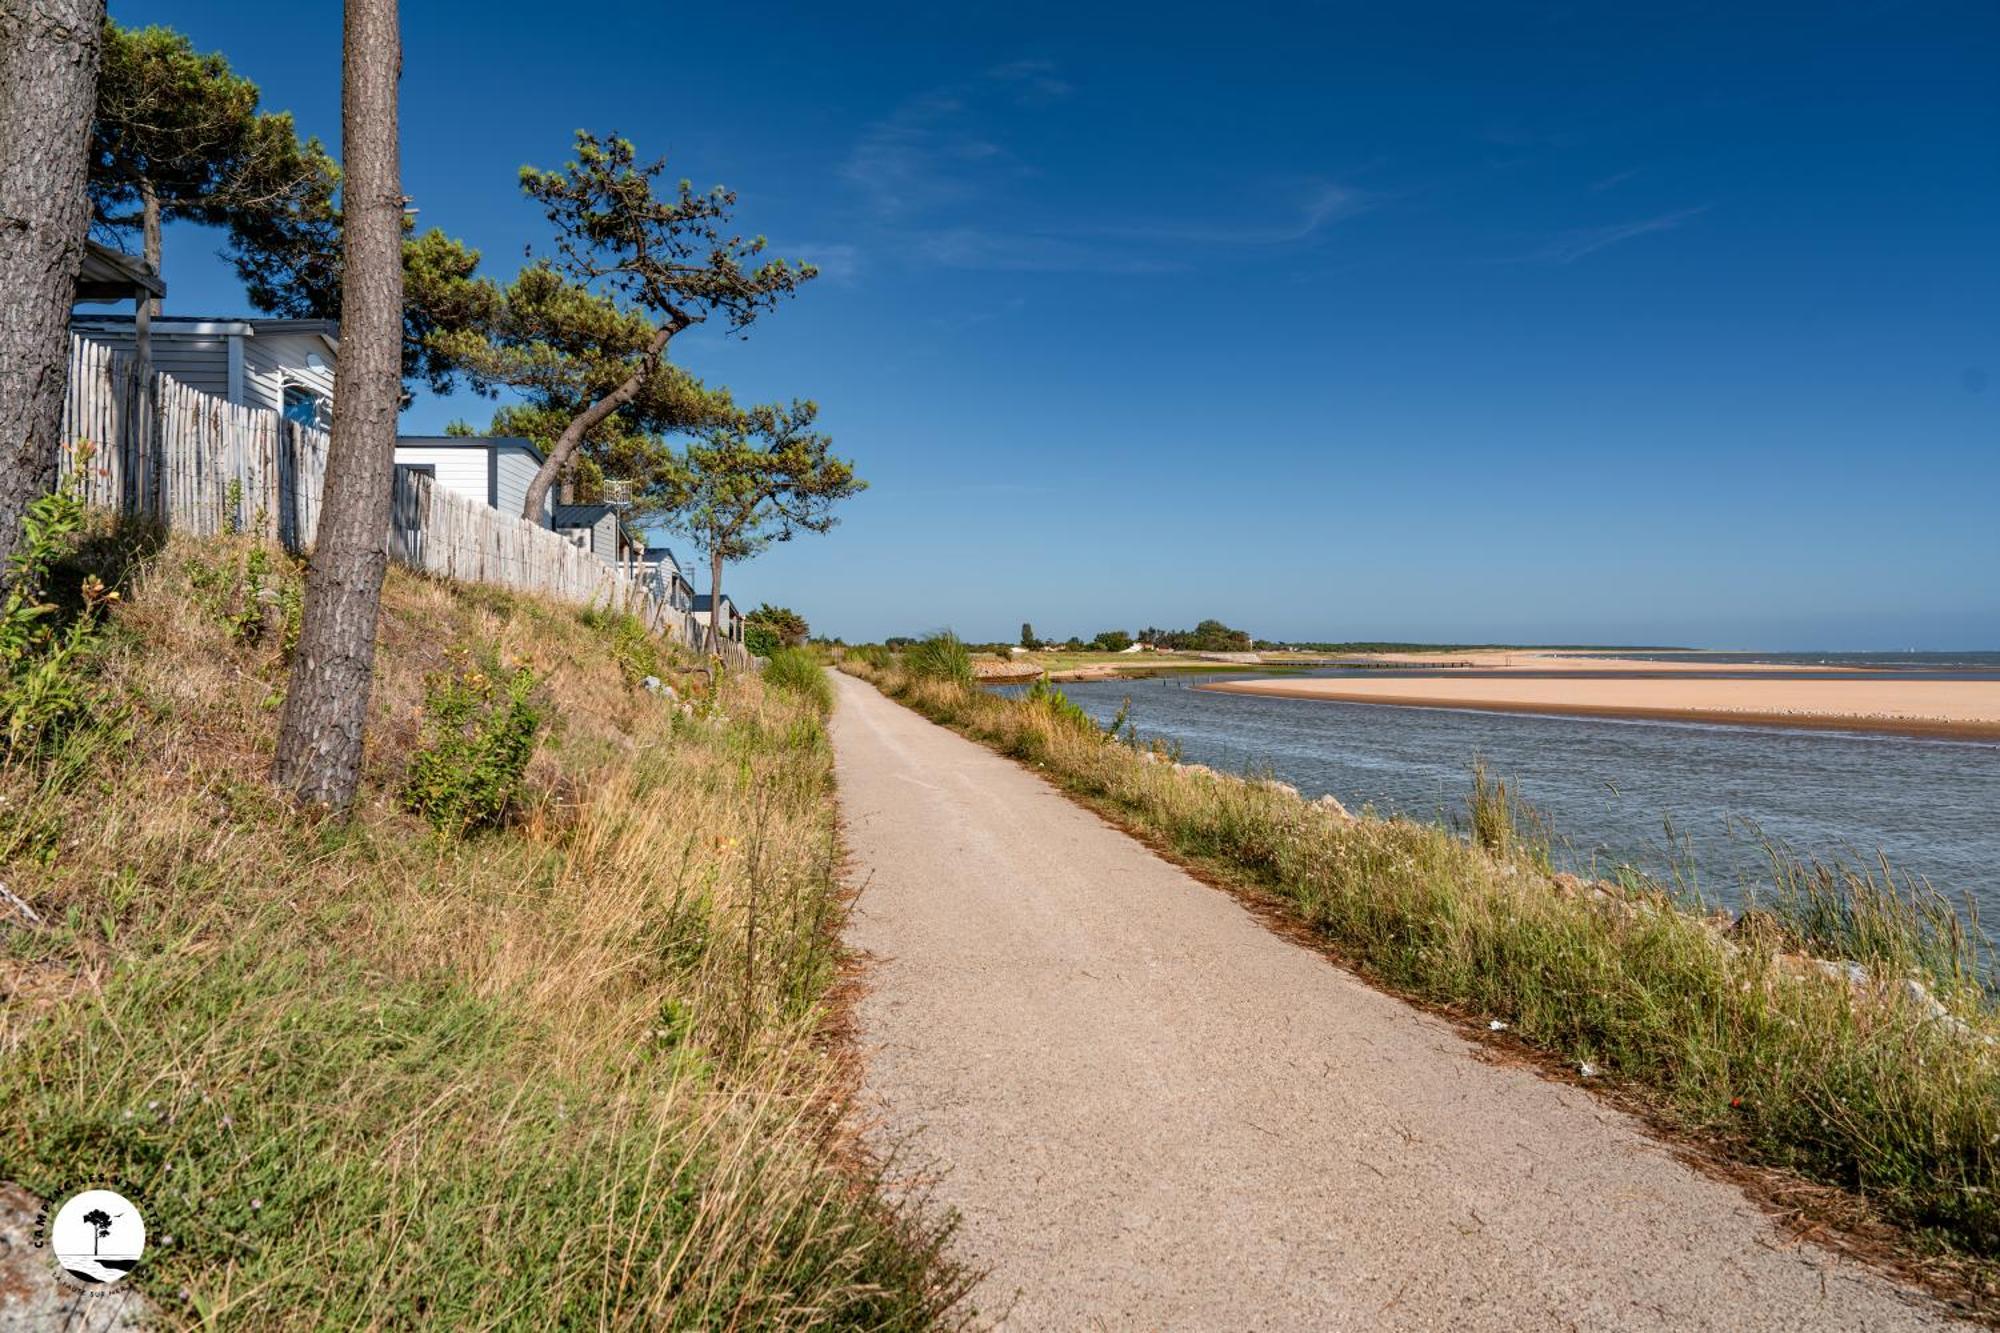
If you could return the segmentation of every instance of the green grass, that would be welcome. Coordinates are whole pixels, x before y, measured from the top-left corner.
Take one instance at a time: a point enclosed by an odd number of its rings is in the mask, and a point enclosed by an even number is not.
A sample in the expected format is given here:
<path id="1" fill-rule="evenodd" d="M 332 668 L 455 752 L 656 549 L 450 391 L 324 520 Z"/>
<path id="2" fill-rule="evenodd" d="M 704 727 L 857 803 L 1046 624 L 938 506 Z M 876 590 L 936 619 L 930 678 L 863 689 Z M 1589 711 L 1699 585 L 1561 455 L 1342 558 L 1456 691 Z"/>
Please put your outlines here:
<path id="1" fill-rule="evenodd" d="M 942 1228 L 885 1202 L 868 1167 L 836 1159 L 844 1070 L 823 1029 L 837 967 L 840 896 L 823 712 L 816 697 L 734 672 L 713 692 L 663 652 L 655 664 L 682 692 L 680 704 L 631 683 L 636 643 L 620 620 L 390 574 L 362 803 L 347 823 L 300 817 L 264 786 L 284 669 L 275 645 L 245 645 L 189 595 L 184 570 L 207 549 L 174 544 L 129 594 L 99 683 L 126 707 L 129 742 L 100 737 L 61 762 L 0 768 L 0 874 L 49 924 L 0 928 L 0 1175 L 42 1194 L 115 1179 L 143 1207 L 151 1240 L 136 1279 L 171 1325 L 234 1328 L 919 1328 L 954 1322 L 967 1278 L 941 1256 Z M 460 841 L 435 835 L 396 801 L 418 735 L 424 678 L 454 644 L 528 665 L 547 682 L 552 722 L 507 825 Z"/>
<path id="2" fill-rule="evenodd" d="M 903 668 L 917 678 L 970 686 L 975 679 L 969 649 L 952 631 L 946 630 L 929 635 L 902 654 Z"/>
<path id="3" fill-rule="evenodd" d="M 794 694 L 810 702 L 821 715 L 830 714 L 834 701 L 832 686 L 826 675 L 823 662 L 817 654 L 802 648 L 779 648 L 771 653 L 763 674 L 765 684 Z"/>
<path id="4" fill-rule="evenodd" d="M 1661 1121 L 1709 1140 L 1742 1159 L 1843 1189 L 1904 1228 L 1918 1250 L 1967 1256 L 1990 1298 L 2000 1243 L 2000 1025 L 1984 987 L 1979 934 L 1920 885 L 1783 860 L 1762 909 L 1771 928 L 1729 936 L 1655 885 L 1593 885 L 1549 871 L 1546 836 L 1522 820 L 1517 799 L 1483 772 L 1477 778 L 1470 840 L 1439 826 L 1402 819 L 1351 818 L 1312 806 L 1286 787 L 1177 767 L 1169 755 L 1107 740 L 1102 730 L 1049 708 L 850 661 L 843 665 L 918 711 L 1035 766 L 1068 790 L 1151 834 L 1188 862 L 1269 894 L 1364 972 L 1399 991 L 1474 1019 L 1500 1019 L 1521 1039 L 1577 1067 L 1587 1063 L 1645 1099 Z M 1827 974 L 1803 949 L 1864 962 L 1865 985 Z M 1919 981 L 1945 1015 L 1908 989 Z"/>

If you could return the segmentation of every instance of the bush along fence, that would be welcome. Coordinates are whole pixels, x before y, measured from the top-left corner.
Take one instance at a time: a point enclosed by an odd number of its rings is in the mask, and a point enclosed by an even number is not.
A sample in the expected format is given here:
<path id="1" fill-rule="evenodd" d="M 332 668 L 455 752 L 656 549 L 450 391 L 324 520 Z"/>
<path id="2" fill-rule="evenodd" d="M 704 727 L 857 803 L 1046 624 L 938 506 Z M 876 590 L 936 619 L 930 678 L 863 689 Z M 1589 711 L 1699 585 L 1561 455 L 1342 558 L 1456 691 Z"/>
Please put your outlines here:
<path id="1" fill-rule="evenodd" d="M 63 468 L 90 507 L 197 535 L 248 533 L 276 542 L 295 555 L 309 552 L 316 532 L 329 441 L 326 433 L 269 410 L 238 406 L 157 373 L 141 378 L 132 357 L 73 336 L 65 407 Z M 553 531 L 450 491 L 411 469 L 397 468 L 388 543 L 391 560 L 436 577 L 510 587 L 583 606 L 631 613 L 663 638 L 699 647 L 701 627 L 632 569 L 611 565 Z M 721 645 L 731 666 L 748 667 L 751 658 L 739 644 Z"/>

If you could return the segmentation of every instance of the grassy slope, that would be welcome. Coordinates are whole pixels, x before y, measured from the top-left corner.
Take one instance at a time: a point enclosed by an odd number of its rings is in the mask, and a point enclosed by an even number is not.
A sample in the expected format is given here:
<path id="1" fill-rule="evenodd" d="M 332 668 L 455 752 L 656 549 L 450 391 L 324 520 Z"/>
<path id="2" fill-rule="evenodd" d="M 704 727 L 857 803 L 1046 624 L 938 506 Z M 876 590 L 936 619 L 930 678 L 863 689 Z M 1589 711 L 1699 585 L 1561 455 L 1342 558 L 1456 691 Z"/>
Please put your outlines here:
<path id="1" fill-rule="evenodd" d="M 2000 1228 L 2000 1023 L 1952 926 L 1868 883 L 1803 871 L 1773 903 L 1783 920 L 1735 941 L 1643 885 L 1619 893 L 1551 874 L 1534 845 L 1517 841 L 1504 793 L 1475 810 L 1484 848 L 1435 826 L 1403 820 L 1349 819 L 1311 806 L 1289 788 L 1178 768 L 1161 755 L 1114 743 L 1062 701 L 1023 702 L 850 659 L 842 665 L 915 709 L 1040 768 L 1062 786 L 1152 835 L 1186 861 L 1265 892 L 1351 962 L 1396 989 L 1470 1017 L 1499 1019 L 1535 1048 L 1608 1071 L 1664 1121 L 1722 1145 L 1740 1160 L 1780 1167 L 1860 1196 L 1935 1254 L 1940 1246 L 1970 1263 L 1960 1276 L 1992 1304 Z M 1802 948 L 1827 957 L 1865 959 L 1873 979 L 1858 989 L 1791 952 Z M 1938 1022 L 1903 989 L 1902 976 L 1921 975 L 1953 1014 Z"/>
<path id="2" fill-rule="evenodd" d="M 938 1234 L 883 1206 L 869 1182 L 834 1166 L 837 1059 L 817 1034 L 836 967 L 837 886 L 828 751 L 819 708 L 799 695 L 732 678 L 696 716 L 634 686 L 650 649 L 564 608 L 389 575 L 364 800 L 351 823 L 299 817 L 264 786 L 284 670 L 275 647 L 238 644 L 190 584 L 242 560 L 237 545 L 174 543 L 128 593 L 103 678 L 128 710 L 129 741 L 81 737 L 68 762 L 0 770 L 0 874 L 50 925 L 0 930 L 0 1174 L 42 1193 L 117 1179 L 142 1205 L 153 1245 L 138 1278 L 173 1320 L 244 1328 L 393 1327 L 926 1326 L 952 1305 L 963 1279 L 937 1256 Z M 454 644 L 546 671 L 552 725 L 530 770 L 527 806 L 507 830 L 443 843 L 393 800 L 418 733 L 423 678 Z"/>

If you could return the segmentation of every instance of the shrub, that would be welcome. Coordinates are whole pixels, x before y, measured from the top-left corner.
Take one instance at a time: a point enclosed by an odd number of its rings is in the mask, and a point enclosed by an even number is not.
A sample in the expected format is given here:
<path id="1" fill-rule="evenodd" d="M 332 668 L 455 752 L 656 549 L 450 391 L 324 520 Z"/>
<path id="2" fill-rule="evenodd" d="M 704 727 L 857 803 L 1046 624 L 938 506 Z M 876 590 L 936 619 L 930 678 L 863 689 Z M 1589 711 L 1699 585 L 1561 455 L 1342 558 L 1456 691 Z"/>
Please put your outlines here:
<path id="1" fill-rule="evenodd" d="M 283 654 L 288 658 L 296 646 L 303 617 L 303 580 L 301 563 L 281 555 L 274 566 L 271 548 L 261 544 L 222 547 L 212 560 L 197 552 L 189 554 L 186 565 L 188 584 L 195 603 L 216 619 L 236 644 L 248 647 L 264 642 L 275 626 Z"/>
<path id="2" fill-rule="evenodd" d="M 768 685 L 795 693 L 808 700 L 823 714 L 831 711 L 834 701 L 832 687 L 819 660 L 813 653 L 801 648 L 781 648 L 773 652 L 763 674 L 763 680 Z"/>
<path id="3" fill-rule="evenodd" d="M 800 646 L 810 638 L 810 626 L 805 617 L 788 607 L 774 606 L 766 602 L 750 612 L 746 618 L 747 626 L 763 626 L 775 635 L 779 646 Z"/>
<path id="4" fill-rule="evenodd" d="M 454 651 L 459 660 L 455 670 L 426 677 L 424 742 L 412 761 L 403 792 L 404 807 L 425 817 L 440 834 L 457 838 L 477 828 L 497 826 L 505 819 L 533 753 L 542 718 L 533 696 L 538 678 L 525 666 L 509 671 L 495 665 L 484 669 L 472 664 L 463 649 Z"/>
<path id="5" fill-rule="evenodd" d="M 783 645 L 779 634 L 765 623 L 753 620 L 746 622 L 743 643 L 747 651 L 754 656 L 773 658 Z"/>
<path id="6" fill-rule="evenodd" d="M 928 636 L 909 649 L 905 655 L 905 668 L 917 678 L 954 682 L 968 686 L 975 682 L 970 653 L 964 643 L 951 631 L 943 630 Z"/>
<path id="7" fill-rule="evenodd" d="M 1060 689 L 1050 684 L 1044 675 L 1036 679 L 1022 697 L 1023 704 L 1043 710 L 1060 723 L 1095 733 L 1099 730 L 1095 721 Z"/>
<path id="8" fill-rule="evenodd" d="M 628 686 L 635 686 L 647 678 L 659 676 L 663 670 L 659 642 L 638 616 L 628 612 L 617 612 L 592 608 L 579 613 L 583 624 L 606 633 L 610 641 L 611 654 Z"/>
<path id="9" fill-rule="evenodd" d="M 32 502 L 23 517 L 21 539 L 7 566 L 5 599 L 0 604 L 0 713 L 4 718 L 6 752 L 10 757 L 41 747 L 95 710 L 100 700 L 90 672 L 100 642 L 102 614 L 119 596 L 94 575 L 84 577 L 79 588 L 82 607 L 65 628 L 53 624 L 57 606 L 43 597 L 53 565 L 72 549 L 84 522 L 84 505 L 66 479 L 55 491 Z"/>

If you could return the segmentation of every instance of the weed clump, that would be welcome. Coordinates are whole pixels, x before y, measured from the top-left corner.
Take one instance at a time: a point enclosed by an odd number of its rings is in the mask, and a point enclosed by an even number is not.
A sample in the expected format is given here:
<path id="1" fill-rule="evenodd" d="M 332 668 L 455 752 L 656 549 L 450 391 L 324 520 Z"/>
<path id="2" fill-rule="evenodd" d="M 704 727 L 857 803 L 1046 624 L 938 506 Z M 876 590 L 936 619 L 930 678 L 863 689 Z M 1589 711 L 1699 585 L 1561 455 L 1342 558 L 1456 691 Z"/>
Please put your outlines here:
<path id="1" fill-rule="evenodd" d="M 762 676 L 766 684 L 794 693 L 807 700 L 823 715 L 831 712 L 834 700 L 832 686 L 817 656 L 808 650 L 797 648 L 778 648 L 771 653 Z"/>
<path id="2" fill-rule="evenodd" d="M 907 650 L 903 658 L 904 669 L 918 679 L 972 686 L 975 679 L 970 653 L 966 645 L 951 630 L 942 630 L 926 637 Z"/>
<path id="3" fill-rule="evenodd" d="M 270 640 L 274 631 L 283 659 L 288 659 L 296 646 L 302 625 L 304 592 L 302 563 L 280 553 L 274 558 L 272 549 L 259 541 L 236 545 L 220 544 L 214 549 L 189 552 L 185 563 L 188 586 L 196 604 L 213 617 L 237 647 L 253 648 Z"/>
<path id="4" fill-rule="evenodd" d="M 403 792 L 404 807 L 424 817 L 442 836 L 457 837 L 502 823 L 513 804 L 534 749 L 543 716 L 534 699 L 537 677 L 526 665 L 508 669 L 495 664 L 475 665 L 463 650 L 456 650 L 454 668 L 428 677 L 424 705 L 424 742 L 412 761 Z"/>
<path id="5" fill-rule="evenodd" d="M 650 677 L 661 676 L 663 664 L 660 641 L 638 616 L 631 613 L 590 608 L 580 613 L 579 618 L 584 625 L 607 633 L 611 656 L 628 686 L 636 686 Z"/>
<path id="6" fill-rule="evenodd" d="M 97 712 L 101 696 L 93 681 L 94 662 L 101 645 L 103 615 L 121 596 L 94 574 L 83 576 L 79 586 L 80 608 L 67 624 L 58 624 L 59 606 L 46 596 L 54 566 L 74 549 L 85 522 L 84 504 L 67 479 L 55 491 L 32 501 L 23 517 L 21 535 L 5 571 L 6 592 L 0 604 L 0 713 L 8 757 L 43 751 L 68 730 Z"/>

